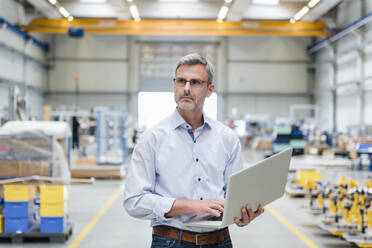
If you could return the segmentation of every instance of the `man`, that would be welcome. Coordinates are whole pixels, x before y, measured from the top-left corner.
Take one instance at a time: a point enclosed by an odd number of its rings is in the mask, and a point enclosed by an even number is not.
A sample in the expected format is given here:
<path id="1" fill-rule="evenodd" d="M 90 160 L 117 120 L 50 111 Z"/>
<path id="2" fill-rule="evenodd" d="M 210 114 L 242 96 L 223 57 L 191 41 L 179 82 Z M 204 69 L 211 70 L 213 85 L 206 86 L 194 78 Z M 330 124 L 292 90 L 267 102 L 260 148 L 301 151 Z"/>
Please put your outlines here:
<path id="1" fill-rule="evenodd" d="M 182 57 L 176 68 L 176 76 L 174 80 L 174 95 L 177 107 L 173 114 L 143 134 L 132 155 L 131 167 L 127 176 L 124 205 L 129 214 L 134 217 L 151 220 L 153 229 L 152 247 L 201 247 L 232 247 L 228 229 L 216 230 L 197 227 L 187 227 L 182 223 L 192 220 L 200 220 L 208 215 L 219 217 L 223 211 L 227 182 L 230 175 L 242 169 L 241 148 L 237 135 L 230 129 L 219 122 L 208 118 L 203 112 L 204 100 L 214 92 L 213 75 L 213 65 L 206 59 L 197 54 L 190 54 Z M 242 211 L 242 215 L 234 219 L 237 226 L 245 226 L 264 211 L 262 206 L 255 212 L 247 205 Z"/>

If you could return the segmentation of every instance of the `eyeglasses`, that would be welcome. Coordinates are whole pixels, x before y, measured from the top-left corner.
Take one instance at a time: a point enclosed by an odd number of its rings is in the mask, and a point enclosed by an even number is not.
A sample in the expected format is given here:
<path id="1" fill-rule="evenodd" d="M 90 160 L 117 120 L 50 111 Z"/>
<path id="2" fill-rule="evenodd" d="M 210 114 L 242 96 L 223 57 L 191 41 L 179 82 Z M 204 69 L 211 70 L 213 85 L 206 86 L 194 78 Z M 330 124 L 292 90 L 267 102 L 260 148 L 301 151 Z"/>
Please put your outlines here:
<path id="1" fill-rule="evenodd" d="M 185 86 L 187 82 L 189 82 L 191 87 L 197 88 L 201 88 L 204 83 L 206 83 L 206 81 L 198 79 L 193 79 L 187 80 L 183 78 L 174 78 L 173 80 L 175 84 L 175 85 L 184 87 Z"/>

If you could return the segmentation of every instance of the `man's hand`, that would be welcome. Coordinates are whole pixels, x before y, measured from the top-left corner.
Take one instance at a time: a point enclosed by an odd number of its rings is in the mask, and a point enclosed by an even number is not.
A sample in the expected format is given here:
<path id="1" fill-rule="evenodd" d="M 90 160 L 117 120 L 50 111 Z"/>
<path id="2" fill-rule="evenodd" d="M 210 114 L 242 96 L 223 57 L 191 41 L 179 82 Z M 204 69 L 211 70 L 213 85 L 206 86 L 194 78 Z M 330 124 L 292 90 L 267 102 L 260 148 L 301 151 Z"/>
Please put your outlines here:
<path id="1" fill-rule="evenodd" d="M 237 226 L 242 227 L 248 225 L 254 219 L 260 215 L 264 212 L 264 209 L 260 204 L 258 208 L 254 213 L 252 209 L 249 205 L 247 205 L 241 209 L 242 217 L 243 218 L 239 219 L 236 217 L 234 218 L 234 222 L 235 222 Z"/>
<path id="2" fill-rule="evenodd" d="M 188 200 L 176 199 L 171 209 L 168 213 L 165 214 L 165 217 L 168 218 L 185 214 L 187 214 L 191 213 L 197 215 L 210 214 L 216 217 L 220 216 L 219 210 L 222 213 L 224 210 L 224 201 L 222 200 L 217 199 L 197 200 Z"/>
<path id="3" fill-rule="evenodd" d="M 196 215 L 210 214 L 216 217 L 220 217 L 220 213 L 215 210 L 219 210 L 222 214 L 224 210 L 224 202 L 223 200 L 215 199 L 207 199 L 205 200 L 199 200 L 193 201 L 191 205 L 190 204 L 191 210 L 191 212 Z"/>

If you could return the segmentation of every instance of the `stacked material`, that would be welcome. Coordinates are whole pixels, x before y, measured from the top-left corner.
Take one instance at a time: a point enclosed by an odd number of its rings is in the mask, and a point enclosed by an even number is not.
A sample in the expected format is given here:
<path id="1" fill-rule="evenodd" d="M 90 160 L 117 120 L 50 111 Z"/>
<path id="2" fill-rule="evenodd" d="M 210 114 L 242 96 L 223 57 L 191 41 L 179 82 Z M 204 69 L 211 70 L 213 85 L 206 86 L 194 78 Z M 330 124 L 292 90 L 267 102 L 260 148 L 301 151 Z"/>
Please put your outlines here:
<path id="1" fill-rule="evenodd" d="M 4 178 L 30 176 L 34 175 L 51 176 L 53 167 L 52 166 L 53 160 L 52 156 L 53 152 L 53 140 L 52 136 L 32 134 L 24 134 L 20 135 L 0 135 L 0 144 L 3 148 L 0 155 L 0 177 Z"/>
<path id="2" fill-rule="evenodd" d="M 292 126 L 288 125 L 279 125 L 275 126 L 275 133 L 276 135 L 273 142 L 273 153 L 277 153 L 292 146 L 293 150 L 293 155 L 297 155 L 304 154 L 304 149 L 306 145 L 306 141 L 302 132 L 297 126 L 293 125 Z"/>
<path id="3" fill-rule="evenodd" d="M 54 232 L 52 233 L 61 232 L 65 232 L 67 227 L 68 219 L 68 189 L 69 189 L 67 185 L 40 185 L 40 232 Z"/>
<path id="4" fill-rule="evenodd" d="M 36 196 L 36 187 L 33 185 L 18 185 L 4 185 L 4 232 L 25 232 L 31 229 L 35 223 L 36 216 L 35 215 L 35 207 L 34 200 Z"/>
<path id="5" fill-rule="evenodd" d="M 69 164 L 70 158 L 70 150 L 69 141 L 71 136 L 71 132 L 68 123 L 62 122 L 36 122 L 28 121 L 20 122 L 15 121 L 7 122 L 0 130 L 0 178 L 8 178 L 30 176 L 34 175 L 70 178 Z"/>

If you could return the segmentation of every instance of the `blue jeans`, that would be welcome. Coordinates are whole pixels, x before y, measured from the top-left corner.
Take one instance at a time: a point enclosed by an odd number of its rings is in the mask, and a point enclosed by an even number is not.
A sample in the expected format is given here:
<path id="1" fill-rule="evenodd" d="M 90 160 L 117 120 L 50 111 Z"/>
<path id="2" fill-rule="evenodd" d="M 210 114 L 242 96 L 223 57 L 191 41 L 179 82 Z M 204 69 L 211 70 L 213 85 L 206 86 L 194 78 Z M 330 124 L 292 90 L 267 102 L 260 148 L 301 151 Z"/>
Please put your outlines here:
<path id="1" fill-rule="evenodd" d="M 153 233 L 152 237 L 152 241 L 151 248 L 166 248 L 170 247 L 175 248 L 233 248 L 232 243 L 230 237 L 226 238 L 224 241 L 219 244 L 211 245 L 196 245 L 193 243 L 191 243 L 180 240 L 173 239 L 161 236 L 155 235 Z"/>

